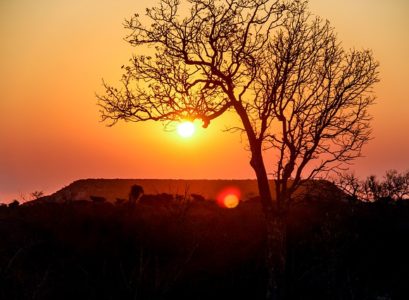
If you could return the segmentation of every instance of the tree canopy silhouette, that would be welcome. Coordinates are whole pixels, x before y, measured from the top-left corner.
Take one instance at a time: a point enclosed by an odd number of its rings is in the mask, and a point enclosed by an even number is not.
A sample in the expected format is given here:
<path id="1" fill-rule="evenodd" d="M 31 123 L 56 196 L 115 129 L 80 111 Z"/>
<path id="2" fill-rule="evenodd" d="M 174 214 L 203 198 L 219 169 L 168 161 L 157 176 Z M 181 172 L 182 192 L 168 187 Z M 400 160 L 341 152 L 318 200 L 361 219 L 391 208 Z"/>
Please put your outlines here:
<path id="1" fill-rule="evenodd" d="M 314 16 L 308 11 L 307 1 L 236 0 L 161 0 L 157 6 L 146 10 L 146 18 L 142 19 L 137 14 L 126 21 L 125 26 L 130 32 L 126 39 L 131 45 L 140 47 L 141 51 L 153 55 L 135 54 L 124 70 L 120 89 L 105 83 L 106 93 L 98 96 L 103 120 L 112 125 L 121 120 L 138 122 L 150 120 L 161 121 L 202 120 L 204 127 L 227 111 L 233 111 L 241 122 L 240 130 L 246 135 L 251 156 L 250 163 L 256 174 L 261 199 L 267 223 L 269 253 L 267 259 L 270 265 L 269 298 L 279 298 L 280 279 L 285 267 L 285 216 L 294 192 L 304 180 L 335 169 L 361 155 L 361 149 L 370 137 L 370 116 L 367 110 L 373 102 L 372 87 L 378 80 L 378 65 L 369 50 L 344 50 L 329 22 Z M 263 157 L 266 152 L 274 156 L 275 165 L 271 166 L 276 180 L 274 202 L 269 186 L 267 172 Z"/>

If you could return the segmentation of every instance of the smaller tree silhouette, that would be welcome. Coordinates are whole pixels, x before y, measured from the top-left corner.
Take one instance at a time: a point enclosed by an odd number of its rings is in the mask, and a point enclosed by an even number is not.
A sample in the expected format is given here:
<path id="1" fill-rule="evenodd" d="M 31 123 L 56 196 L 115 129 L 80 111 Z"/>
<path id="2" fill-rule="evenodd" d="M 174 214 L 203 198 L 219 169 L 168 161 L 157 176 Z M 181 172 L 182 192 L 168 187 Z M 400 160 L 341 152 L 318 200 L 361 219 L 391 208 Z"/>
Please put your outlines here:
<path id="1" fill-rule="evenodd" d="M 132 205 L 134 205 L 139 202 L 141 196 L 143 195 L 144 191 L 142 187 L 143 186 L 137 185 L 132 185 L 131 188 L 129 195 L 129 203 Z"/>
<path id="2" fill-rule="evenodd" d="M 31 193 L 30 194 L 31 198 L 34 200 L 36 200 L 44 196 L 44 192 L 42 191 L 36 191 L 38 190 L 34 191 Z"/>

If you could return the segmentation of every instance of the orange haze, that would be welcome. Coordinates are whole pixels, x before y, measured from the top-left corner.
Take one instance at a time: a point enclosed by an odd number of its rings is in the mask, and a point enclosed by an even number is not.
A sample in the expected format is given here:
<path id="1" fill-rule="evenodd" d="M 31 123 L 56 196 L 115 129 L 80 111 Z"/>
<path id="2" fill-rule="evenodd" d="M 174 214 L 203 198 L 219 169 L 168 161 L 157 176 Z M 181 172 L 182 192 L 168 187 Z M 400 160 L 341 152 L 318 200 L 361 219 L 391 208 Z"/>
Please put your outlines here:
<path id="1" fill-rule="evenodd" d="M 144 8 L 151 5 L 152 1 L 124 0 L 120 1 L 92 0 L 53 1 L 12 0 L 0 2 L 0 201 L 6 202 L 35 190 L 51 192 L 79 178 L 217 178 L 254 178 L 248 158 L 238 135 L 222 132 L 225 124 L 232 122 L 228 116 L 214 122 L 205 130 L 199 129 L 191 139 L 183 139 L 174 132 L 164 131 L 160 123 L 134 124 L 124 123 L 109 129 L 100 123 L 95 93 L 102 92 L 101 78 L 115 84 L 120 77 L 122 64 L 126 63 L 134 49 L 122 40 L 126 33 L 122 26 L 123 19 L 136 12 L 144 13 Z M 374 117 L 374 140 L 363 149 L 365 156 L 352 167 L 358 175 L 381 174 L 388 168 L 403 170 L 409 167 L 409 94 L 407 90 L 409 79 L 409 34 L 409 2 L 405 0 L 386 1 L 382 0 L 311 0 L 310 5 L 313 12 L 332 21 L 345 47 L 371 48 L 381 64 L 381 82 L 375 87 L 379 102 L 372 110 Z"/>

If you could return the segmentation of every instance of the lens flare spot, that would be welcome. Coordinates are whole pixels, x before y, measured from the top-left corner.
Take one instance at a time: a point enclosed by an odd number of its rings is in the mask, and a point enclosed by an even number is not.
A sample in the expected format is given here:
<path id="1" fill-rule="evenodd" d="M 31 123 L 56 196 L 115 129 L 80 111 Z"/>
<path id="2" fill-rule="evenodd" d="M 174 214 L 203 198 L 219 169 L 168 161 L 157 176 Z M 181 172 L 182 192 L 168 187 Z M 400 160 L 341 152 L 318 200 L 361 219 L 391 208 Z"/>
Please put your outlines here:
<path id="1" fill-rule="evenodd" d="M 224 206 L 227 208 L 235 208 L 239 204 L 239 200 L 237 196 L 238 195 L 232 194 L 228 194 L 224 199 Z"/>
<path id="2" fill-rule="evenodd" d="M 224 189 L 218 194 L 217 201 L 218 205 L 224 208 L 234 208 L 238 206 L 240 202 L 240 191 L 238 188 L 234 187 L 229 187 Z"/>
<path id="3" fill-rule="evenodd" d="M 177 126 L 177 131 L 180 136 L 184 138 L 187 138 L 192 136 L 193 135 L 195 131 L 195 127 L 193 123 L 189 121 L 184 121 Z"/>

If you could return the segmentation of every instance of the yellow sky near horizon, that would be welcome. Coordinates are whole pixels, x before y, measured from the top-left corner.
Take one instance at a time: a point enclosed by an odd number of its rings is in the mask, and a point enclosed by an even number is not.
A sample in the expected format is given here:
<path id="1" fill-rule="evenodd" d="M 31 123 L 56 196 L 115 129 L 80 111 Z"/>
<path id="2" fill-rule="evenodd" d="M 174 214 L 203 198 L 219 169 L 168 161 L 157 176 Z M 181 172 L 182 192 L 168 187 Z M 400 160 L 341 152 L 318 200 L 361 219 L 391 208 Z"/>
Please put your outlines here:
<path id="1" fill-rule="evenodd" d="M 95 93 L 102 92 L 101 78 L 115 84 L 121 76 L 120 66 L 127 62 L 135 50 L 122 39 L 126 34 L 122 21 L 136 12 L 143 13 L 145 7 L 151 6 L 152 1 L 64 0 L 0 0 L 0 203 L 38 189 L 51 192 L 79 178 L 227 178 L 255 178 L 248 162 L 248 156 L 238 135 L 223 132 L 227 118 L 215 120 L 207 130 L 201 129 L 190 139 L 182 139 L 174 132 L 166 132 L 160 123 L 121 123 L 109 128 L 100 122 Z M 409 0 L 362 0 L 358 1 L 310 0 L 312 12 L 330 21 L 338 33 L 339 39 L 346 48 L 370 48 L 381 65 L 380 70 L 381 81 L 376 87 L 377 105 L 373 107 L 373 139 L 364 149 L 365 158 L 358 159 L 352 168 L 360 176 L 375 174 L 380 176 L 388 169 L 405 170 L 409 168 L 409 97 L 407 91 L 409 63 L 407 56 L 409 52 Z"/>

